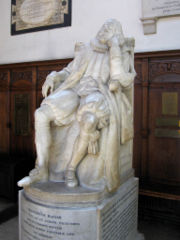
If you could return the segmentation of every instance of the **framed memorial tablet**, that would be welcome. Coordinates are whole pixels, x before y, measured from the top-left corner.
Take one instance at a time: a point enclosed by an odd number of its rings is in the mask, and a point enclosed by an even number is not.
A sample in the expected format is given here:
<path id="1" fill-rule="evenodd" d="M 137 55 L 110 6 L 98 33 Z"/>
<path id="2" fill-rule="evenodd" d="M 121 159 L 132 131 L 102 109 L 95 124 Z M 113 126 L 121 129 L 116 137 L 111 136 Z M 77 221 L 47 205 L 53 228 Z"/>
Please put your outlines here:
<path id="1" fill-rule="evenodd" d="M 71 0 L 11 0 L 11 35 L 13 35 L 31 32 L 44 30 L 62 27 L 71 26 Z"/>
<path id="2" fill-rule="evenodd" d="M 159 18 L 169 17 L 173 16 L 177 16 L 180 15 L 180 0 L 142 0 L 142 16 L 141 20 L 143 24 L 144 35 L 145 34 L 152 34 L 156 33 L 156 23 Z"/>

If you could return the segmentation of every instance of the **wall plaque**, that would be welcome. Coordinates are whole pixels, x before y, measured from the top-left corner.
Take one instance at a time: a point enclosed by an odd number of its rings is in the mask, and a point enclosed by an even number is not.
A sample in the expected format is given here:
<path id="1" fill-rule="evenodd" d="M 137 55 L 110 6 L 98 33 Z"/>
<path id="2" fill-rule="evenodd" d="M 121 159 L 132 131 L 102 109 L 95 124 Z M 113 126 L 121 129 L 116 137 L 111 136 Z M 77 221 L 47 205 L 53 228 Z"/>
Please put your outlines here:
<path id="1" fill-rule="evenodd" d="M 178 129 L 172 129 L 160 128 L 156 128 L 155 131 L 155 136 L 159 138 L 180 138 L 180 130 Z"/>
<path id="2" fill-rule="evenodd" d="M 167 17 L 171 16 L 180 15 L 180 0 L 142 0 L 142 19 L 141 19 L 143 24 L 144 34 L 151 34 L 156 33 L 156 22 L 158 18 Z"/>
<path id="3" fill-rule="evenodd" d="M 162 95 L 162 114 L 165 115 L 178 115 L 178 93 L 176 92 L 163 92 Z"/>
<path id="4" fill-rule="evenodd" d="M 175 117 L 171 118 L 170 117 L 168 118 L 164 117 L 160 117 L 156 119 L 156 126 L 159 127 L 180 127 L 180 118 L 173 118 Z"/>
<path id="5" fill-rule="evenodd" d="M 30 32 L 44 30 L 61 27 L 70 26 L 71 24 L 71 0 L 12 0 L 12 6 L 11 10 L 12 14 L 11 21 L 11 33 L 12 35 Z"/>

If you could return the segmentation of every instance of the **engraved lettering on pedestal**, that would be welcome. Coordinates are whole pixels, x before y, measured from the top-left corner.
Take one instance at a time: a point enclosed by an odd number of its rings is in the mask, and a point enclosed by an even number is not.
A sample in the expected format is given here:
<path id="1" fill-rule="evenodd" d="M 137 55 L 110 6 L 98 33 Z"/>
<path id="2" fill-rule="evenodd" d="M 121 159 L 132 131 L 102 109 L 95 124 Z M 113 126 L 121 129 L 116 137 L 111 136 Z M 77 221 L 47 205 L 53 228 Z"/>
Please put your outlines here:
<path id="1" fill-rule="evenodd" d="M 22 234 L 21 239 L 26 240 L 49 240 L 53 239 L 64 240 L 64 238 L 69 239 L 77 239 L 77 236 L 84 236 L 84 239 L 91 240 L 90 236 L 82 235 L 89 231 L 89 226 L 93 227 L 94 221 L 94 215 L 88 212 L 86 213 L 82 212 L 74 213 L 72 215 L 72 211 L 68 211 L 68 209 L 48 207 L 46 206 L 36 205 L 28 200 L 23 198 L 22 203 L 22 211 L 21 215 L 22 227 Z M 83 221 L 84 218 L 87 221 Z M 76 216 L 76 218 L 73 217 Z"/>
<path id="2" fill-rule="evenodd" d="M 109 240 L 114 239 L 112 240 L 126 239 L 126 238 L 131 231 L 135 231 L 135 230 L 137 226 L 137 218 L 136 220 L 137 212 L 137 205 L 136 188 L 135 188 L 128 192 L 128 193 L 124 198 L 118 199 L 113 203 L 112 202 L 110 207 L 109 205 L 106 211 L 106 207 L 103 211 L 102 216 L 102 240 Z M 126 206 L 122 211 L 122 206 L 125 202 Z"/>
<path id="3" fill-rule="evenodd" d="M 80 226 L 80 222 L 69 222 L 63 221 L 62 217 L 59 215 L 49 215 L 51 214 L 40 212 L 42 211 L 34 210 L 29 207 L 27 210 L 23 209 L 23 214 L 27 215 L 26 216 L 24 220 L 24 230 L 28 231 L 26 228 L 30 226 L 31 230 L 30 232 L 35 234 L 34 236 L 38 237 L 37 236 L 49 239 L 51 239 L 55 236 L 75 236 L 75 232 L 68 232 L 63 228 L 68 225 L 71 229 L 71 226 L 76 227 Z"/>

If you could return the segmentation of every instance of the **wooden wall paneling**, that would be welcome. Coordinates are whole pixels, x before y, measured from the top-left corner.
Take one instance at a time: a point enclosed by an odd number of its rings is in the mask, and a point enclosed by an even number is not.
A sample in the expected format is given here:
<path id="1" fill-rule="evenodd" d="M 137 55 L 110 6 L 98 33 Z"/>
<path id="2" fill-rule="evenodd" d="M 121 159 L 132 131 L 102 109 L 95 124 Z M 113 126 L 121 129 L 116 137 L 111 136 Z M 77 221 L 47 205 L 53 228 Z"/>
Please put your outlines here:
<path id="1" fill-rule="evenodd" d="M 32 68 L 32 85 L 33 83 L 32 96 L 33 99 L 32 104 L 32 108 L 31 123 L 32 139 L 33 139 L 32 148 L 33 146 L 32 151 L 32 156 L 34 156 L 34 160 L 36 155 L 36 150 L 34 141 L 35 137 L 35 133 L 34 128 L 35 128 L 34 123 L 34 113 L 37 107 L 37 68 L 38 67 L 34 66 Z"/>
<path id="2" fill-rule="evenodd" d="M 36 98 L 34 98 L 33 90 L 35 91 L 33 84 L 33 81 L 35 82 L 35 79 L 33 80 L 33 69 L 30 67 L 26 67 L 24 68 L 13 68 L 11 75 L 11 104 L 10 115 L 12 130 L 11 128 L 10 141 L 10 149 L 11 155 L 22 155 L 33 156 L 33 136 L 32 123 L 33 119 L 32 118 L 33 112 L 35 108 L 35 104 L 34 102 Z"/>
<path id="3" fill-rule="evenodd" d="M 149 85 L 148 72 L 148 58 L 143 58 L 142 61 L 142 125 L 142 129 L 141 133 L 142 137 L 142 150 L 141 169 L 141 177 L 142 179 L 147 178 L 148 159 L 148 136 L 149 132 L 148 127 L 148 89 Z"/>
<path id="4" fill-rule="evenodd" d="M 141 59 L 137 59 L 135 62 L 135 69 L 137 74 L 135 79 L 134 86 L 134 133 L 133 152 L 133 167 L 135 171 L 135 175 L 138 177 L 141 176 L 141 165 L 142 155 L 141 151 L 142 147 L 142 138 L 141 134 L 142 124 L 142 82 L 142 61 Z"/>
<path id="5" fill-rule="evenodd" d="M 157 220 L 163 223 L 163 221 L 179 225 L 180 221 L 180 177 L 180 163 L 179 159 L 180 153 L 179 138 L 164 138 L 155 136 L 155 132 L 157 128 L 161 128 L 157 124 L 164 124 L 164 119 L 162 122 L 162 118 L 171 118 L 174 116 L 162 115 L 162 97 L 163 93 L 178 92 L 178 118 L 179 120 L 180 100 L 179 92 L 180 70 L 179 65 L 180 51 L 168 51 L 166 52 L 158 52 L 137 54 L 137 57 L 141 59 L 148 58 L 148 65 L 146 71 L 144 72 L 148 80 L 148 92 L 144 91 L 144 96 L 146 96 L 147 114 L 143 114 L 142 116 L 145 128 L 145 134 L 143 142 L 146 143 L 142 148 L 142 152 L 145 152 L 143 162 L 143 167 L 145 174 L 139 175 L 140 179 L 139 214 L 139 218 L 144 219 Z M 174 129 L 172 130 L 178 129 L 177 124 L 178 121 L 176 120 L 176 126 L 163 126 L 162 128 Z M 171 104 L 168 108 L 173 112 L 176 104 Z M 172 101 L 173 98 L 167 101 Z M 148 158 L 145 159 L 146 154 Z"/>
<path id="6" fill-rule="evenodd" d="M 149 192 L 148 195 L 143 194 L 142 196 L 141 191 L 140 190 L 139 203 L 139 213 L 138 215 L 140 219 L 142 219 L 150 221 L 164 223 L 172 225 L 177 227 L 177 232 L 179 232 L 180 220 L 180 216 L 179 211 L 180 213 L 180 198 L 176 199 L 171 195 L 166 195 L 164 194 L 160 195 L 152 194 L 152 192 Z"/>
<path id="7" fill-rule="evenodd" d="M 9 91 L 10 75 L 10 71 L 7 69 L 0 69 L 0 116 L 1 114 L 0 121 L 0 153 L 3 154 L 9 152 L 9 141 L 10 128 L 9 109 Z"/>
<path id="8" fill-rule="evenodd" d="M 149 98 L 149 127 L 150 131 L 149 140 L 149 150 L 148 154 L 150 159 L 148 167 L 148 173 L 150 182 L 160 183 L 164 185 L 170 185 L 171 187 L 164 189 L 165 192 L 168 188 L 171 194 L 174 190 L 173 186 L 179 188 L 180 186 L 180 163 L 179 159 L 180 153 L 180 85 L 180 57 L 176 58 L 172 57 L 167 59 L 151 59 L 150 63 L 149 72 L 150 83 Z M 161 134 L 165 134 L 164 136 Z"/>
<path id="9" fill-rule="evenodd" d="M 135 80 L 134 109 L 134 124 L 135 128 L 134 147 L 134 154 L 133 165 L 135 169 L 136 176 L 140 177 L 140 191 L 141 195 L 158 197 L 161 192 L 161 198 L 165 198 L 171 194 L 171 199 L 177 199 L 180 178 L 179 175 L 179 156 L 180 152 L 179 139 L 161 138 L 155 136 L 155 132 L 158 127 L 156 125 L 156 119 L 164 117 L 168 118 L 173 116 L 165 116 L 162 114 L 162 93 L 173 92 L 178 92 L 178 110 L 179 112 L 180 100 L 179 92 L 180 86 L 180 51 L 167 51 L 163 52 L 139 53 L 135 54 L 135 67 L 137 72 L 137 76 Z M 3 139 L 0 143 L 0 152 L 20 153 L 27 157 L 30 153 L 34 157 L 35 152 L 34 141 L 34 110 L 39 107 L 42 100 L 41 87 L 49 72 L 54 71 L 59 71 L 69 63 L 72 59 L 57 60 L 36 62 L 1 65 L 0 68 L 0 109 L 2 116 L 2 120 L 0 123 L 0 138 Z M 27 97 L 29 104 L 30 130 L 27 136 L 18 136 L 14 134 L 14 118 L 15 114 L 14 109 L 15 105 L 14 100 L 16 95 L 22 95 Z M 180 114 L 178 111 L 178 115 L 173 117 L 179 119 Z M 175 127 L 169 127 L 178 130 Z"/>
<path id="10" fill-rule="evenodd" d="M 156 121 L 165 119 L 171 119 L 171 121 L 177 117 L 166 116 L 168 117 L 162 116 L 162 93 L 175 93 L 177 92 L 180 96 L 180 89 L 176 89 L 170 86 L 165 89 L 160 87 L 154 88 L 152 87 L 150 91 L 149 114 L 150 119 L 149 120 L 150 135 L 149 138 L 149 150 L 148 154 L 150 159 L 148 169 L 148 174 L 151 181 L 160 181 L 164 183 L 177 180 L 180 184 L 180 163 L 179 159 L 180 153 L 180 139 L 173 137 L 164 137 L 156 136 L 156 130 L 160 130 L 162 133 L 166 131 L 170 132 L 173 131 L 179 131 L 179 129 L 175 127 L 162 126 L 162 127 L 157 126 Z"/>

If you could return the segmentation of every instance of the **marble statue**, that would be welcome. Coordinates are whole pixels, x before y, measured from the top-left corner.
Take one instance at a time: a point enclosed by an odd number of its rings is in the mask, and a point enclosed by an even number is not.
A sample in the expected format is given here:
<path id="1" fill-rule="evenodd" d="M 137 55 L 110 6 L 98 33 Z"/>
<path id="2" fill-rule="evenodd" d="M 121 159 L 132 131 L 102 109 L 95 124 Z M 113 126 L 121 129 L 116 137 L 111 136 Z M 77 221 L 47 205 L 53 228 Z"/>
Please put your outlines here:
<path id="1" fill-rule="evenodd" d="M 25 187 L 35 182 L 43 182 L 47 181 L 64 182 L 68 188 L 73 188 L 79 185 L 89 188 L 96 189 L 105 189 L 109 192 L 115 191 L 123 181 L 123 177 L 132 170 L 132 149 L 133 127 L 133 81 L 136 74 L 134 68 L 134 39 L 124 37 L 121 25 L 117 20 L 111 19 L 104 23 L 94 39 L 89 44 L 77 43 L 75 46 L 75 53 L 74 60 L 65 68 L 58 72 L 53 71 L 47 77 L 42 88 L 42 93 L 44 97 L 40 107 L 35 111 L 35 140 L 37 155 L 35 168 L 30 172 L 28 176 L 19 181 L 17 185 Z"/>

